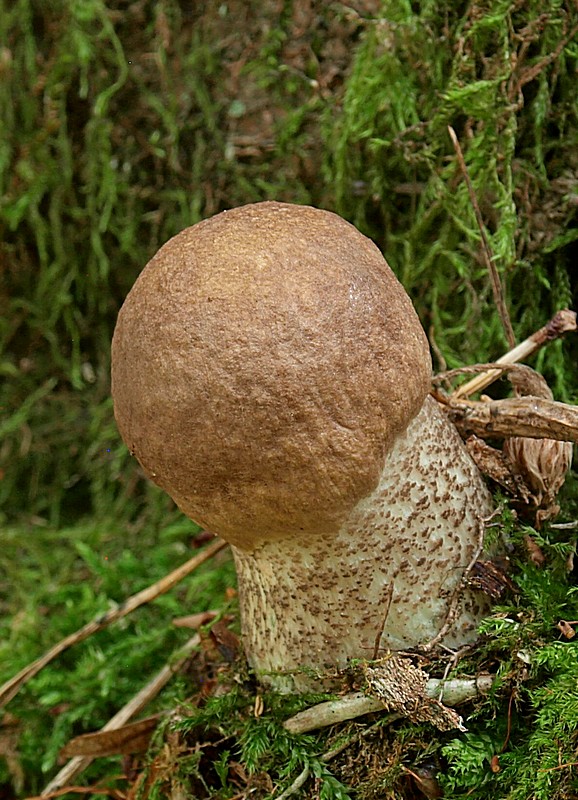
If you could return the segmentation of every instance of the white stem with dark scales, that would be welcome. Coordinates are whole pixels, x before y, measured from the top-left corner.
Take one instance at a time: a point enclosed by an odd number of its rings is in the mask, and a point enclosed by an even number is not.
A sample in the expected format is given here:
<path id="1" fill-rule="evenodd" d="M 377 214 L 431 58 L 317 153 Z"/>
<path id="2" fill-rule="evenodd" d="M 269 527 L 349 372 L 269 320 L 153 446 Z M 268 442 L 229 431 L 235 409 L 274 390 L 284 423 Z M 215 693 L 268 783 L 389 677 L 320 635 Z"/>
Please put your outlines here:
<path id="1" fill-rule="evenodd" d="M 282 690 L 313 690 L 328 685 L 308 674 L 345 667 L 349 659 L 372 658 L 376 637 L 383 625 L 379 652 L 412 648 L 430 640 L 440 631 L 448 615 L 450 600 L 478 544 L 480 520 L 491 513 L 491 497 L 454 427 L 446 419 L 431 397 L 387 456 L 379 484 L 370 495 L 358 503 L 336 535 L 281 539 L 263 543 L 251 552 L 233 548 L 239 580 L 244 643 L 250 660 L 261 679 Z M 476 627 L 489 608 L 487 597 L 465 588 L 456 621 L 442 641 L 448 647 L 456 647 L 476 639 Z"/>

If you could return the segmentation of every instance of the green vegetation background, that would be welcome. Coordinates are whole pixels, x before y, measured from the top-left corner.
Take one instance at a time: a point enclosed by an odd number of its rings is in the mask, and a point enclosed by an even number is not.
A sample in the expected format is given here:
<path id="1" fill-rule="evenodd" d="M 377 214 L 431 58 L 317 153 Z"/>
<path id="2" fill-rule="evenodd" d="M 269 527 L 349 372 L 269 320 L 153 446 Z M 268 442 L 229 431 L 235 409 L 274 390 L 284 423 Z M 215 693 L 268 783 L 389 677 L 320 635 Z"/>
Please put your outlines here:
<path id="1" fill-rule="evenodd" d="M 221 3 L 79 0 L 2 0 L 0 14 L 0 681 L 91 617 L 158 578 L 185 559 L 196 531 L 161 493 L 144 481 L 116 433 L 109 394 L 109 345 L 117 311 L 139 271 L 164 241 L 186 226 L 230 206 L 266 199 L 308 203 L 336 210 L 376 240 L 413 299 L 433 346 L 438 368 L 494 359 L 507 348 L 481 257 L 479 231 L 447 131 L 451 123 L 461 141 L 519 341 L 540 327 L 561 307 L 577 307 L 578 113 L 577 103 L 578 11 L 574 2 L 360 0 L 349 4 L 311 0 L 233 0 Z M 524 699 L 531 712 L 500 773 L 489 773 L 489 757 L 503 741 L 505 705 L 495 701 L 493 728 L 484 717 L 469 738 L 445 741 L 446 797 L 533 797 L 565 797 L 577 789 L 572 768 L 553 769 L 577 760 L 578 700 L 574 644 L 557 642 L 550 630 L 557 617 L 576 618 L 571 581 L 562 565 L 575 543 L 547 530 L 540 539 L 549 560 L 545 572 L 522 566 L 523 600 L 534 613 L 535 691 Z M 78 648 L 36 678 L 9 709 L 23 726 L 19 746 L 24 792 L 38 791 L 55 768 L 57 750 L 72 734 L 99 727 L 183 639 L 169 623 L 173 616 L 223 604 L 226 588 L 235 584 L 232 567 L 226 560 L 125 623 Z M 578 346 L 572 337 L 549 346 L 534 361 L 560 401 L 575 402 L 578 394 Z M 576 519 L 578 505 L 574 474 L 566 488 L 563 520 Z M 506 666 L 521 645 L 518 639 L 502 644 Z M 0 784 L 15 779 L 0 762 Z"/>

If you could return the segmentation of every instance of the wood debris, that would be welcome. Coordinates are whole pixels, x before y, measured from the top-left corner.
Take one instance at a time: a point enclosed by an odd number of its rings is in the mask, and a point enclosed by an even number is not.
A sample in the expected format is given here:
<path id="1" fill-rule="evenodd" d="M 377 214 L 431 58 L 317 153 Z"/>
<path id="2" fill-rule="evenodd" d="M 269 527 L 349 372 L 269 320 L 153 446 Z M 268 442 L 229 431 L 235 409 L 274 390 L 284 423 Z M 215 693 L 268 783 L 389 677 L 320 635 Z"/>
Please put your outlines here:
<path id="1" fill-rule="evenodd" d="M 484 402 L 476 401 L 453 400 L 436 393 L 436 398 L 441 404 L 464 438 L 474 435 L 484 438 L 494 438 L 501 439 L 513 436 L 523 436 L 531 438 L 547 438 L 578 443 L 578 408 L 564 403 L 531 397 L 515 397 Z"/>
<path id="2" fill-rule="evenodd" d="M 437 393 L 437 398 L 466 441 L 467 449 L 481 471 L 509 492 L 521 513 L 531 518 L 532 523 L 539 529 L 543 522 L 556 516 L 560 510 L 556 498 L 571 467 L 573 444 L 578 442 L 578 408 L 553 401 L 551 391 L 543 377 L 527 366 L 513 365 L 504 368 L 516 393 L 515 397 L 499 400 L 469 401 Z M 501 452 L 483 440 L 505 439 Z"/>
<path id="3" fill-rule="evenodd" d="M 299 712 L 284 722 L 284 729 L 293 734 L 300 734 L 337 724 L 372 713 L 386 711 L 383 700 L 375 696 L 359 691 L 343 695 L 336 699 L 322 702 Z M 474 699 L 489 692 L 495 679 L 491 674 L 481 674 L 474 678 L 428 678 L 425 689 L 426 696 L 452 706 Z M 399 712 L 389 715 L 392 721 L 402 716 Z"/>
<path id="4" fill-rule="evenodd" d="M 363 671 L 366 680 L 365 693 L 381 701 L 386 710 L 397 712 L 415 723 L 429 722 L 442 731 L 455 729 L 466 731 L 462 719 L 454 710 L 445 706 L 438 700 L 428 696 L 426 689 L 429 676 L 425 671 L 415 666 L 409 658 L 396 655 L 391 655 L 379 663 L 364 666 Z"/>
<path id="5" fill-rule="evenodd" d="M 536 527 L 540 528 L 543 522 L 557 515 L 560 509 L 556 499 L 571 466 L 573 446 L 571 442 L 547 438 L 539 439 L 524 437 L 511 437 L 504 442 L 503 454 L 523 481 L 528 490 L 527 502 L 534 510 Z M 554 399 L 552 393 L 544 378 L 529 367 L 519 368 L 509 377 L 518 396 L 529 396 L 550 400 Z"/>

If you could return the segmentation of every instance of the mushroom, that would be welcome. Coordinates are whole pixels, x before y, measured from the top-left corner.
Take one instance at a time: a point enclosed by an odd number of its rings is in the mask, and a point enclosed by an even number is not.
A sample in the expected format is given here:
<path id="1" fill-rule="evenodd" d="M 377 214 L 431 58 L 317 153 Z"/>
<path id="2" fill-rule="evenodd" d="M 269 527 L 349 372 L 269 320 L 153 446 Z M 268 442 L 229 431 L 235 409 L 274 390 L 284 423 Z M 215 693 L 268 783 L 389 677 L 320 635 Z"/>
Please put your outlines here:
<path id="1" fill-rule="evenodd" d="M 112 345 L 112 389 L 116 419 L 122 437 L 147 474 L 173 498 L 184 514 L 231 543 L 238 576 L 242 634 L 247 657 L 260 679 L 285 691 L 300 691 L 329 685 L 319 677 L 325 670 L 345 667 L 350 659 L 373 657 L 376 642 L 380 653 L 414 647 L 429 641 L 443 630 L 452 598 L 478 545 L 480 518 L 491 512 L 490 495 L 456 431 L 429 395 L 431 370 L 428 342 L 410 300 L 376 246 L 353 226 L 329 211 L 278 202 L 262 202 L 226 211 L 182 231 L 163 246 L 142 271 L 120 310 Z M 465 587 L 455 621 L 441 641 L 450 648 L 475 640 L 477 624 L 489 608 L 487 598 Z"/>

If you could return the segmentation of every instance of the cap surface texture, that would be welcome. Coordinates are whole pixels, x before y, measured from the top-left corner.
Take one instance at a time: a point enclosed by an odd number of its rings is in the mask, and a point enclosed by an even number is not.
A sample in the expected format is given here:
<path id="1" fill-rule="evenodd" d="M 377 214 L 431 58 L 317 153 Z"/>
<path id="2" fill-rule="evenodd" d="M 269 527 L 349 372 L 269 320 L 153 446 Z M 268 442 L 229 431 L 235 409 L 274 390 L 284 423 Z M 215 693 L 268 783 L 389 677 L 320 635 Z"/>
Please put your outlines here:
<path id="1" fill-rule="evenodd" d="M 187 516 L 241 548 L 250 550 L 261 542 L 286 536 L 336 532 L 356 504 L 376 488 L 389 449 L 419 411 L 429 390 L 431 366 L 427 341 L 411 302 L 376 246 L 346 221 L 328 211 L 283 203 L 265 202 L 229 210 L 186 229 L 164 245 L 143 270 L 120 311 L 112 346 L 112 386 L 116 418 L 122 436 L 150 478 L 168 492 Z"/>

